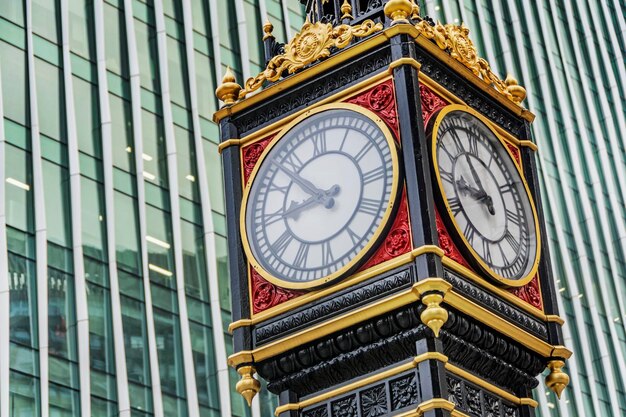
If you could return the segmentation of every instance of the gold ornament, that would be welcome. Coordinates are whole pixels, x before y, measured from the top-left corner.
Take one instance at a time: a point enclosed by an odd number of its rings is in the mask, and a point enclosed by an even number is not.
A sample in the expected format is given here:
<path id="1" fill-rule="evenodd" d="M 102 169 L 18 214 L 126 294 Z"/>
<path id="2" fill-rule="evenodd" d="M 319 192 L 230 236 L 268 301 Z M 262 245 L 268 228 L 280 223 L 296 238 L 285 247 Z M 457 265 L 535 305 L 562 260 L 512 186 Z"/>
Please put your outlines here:
<path id="1" fill-rule="evenodd" d="M 227 105 L 230 105 L 234 103 L 240 93 L 241 87 L 236 81 L 235 77 L 230 68 L 228 66 L 226 72 L 222 80 L 222 84 L 218 86 L 215 93 L 218 99 L 222 101 Z"/>
<path id="2" fill-rule="evenodd" d="M 348 0 L 344 0 L 344 1 L 340 9 L 343 14 L 341 18 L 342 20 L 345 19 L 353 19 L 353 16 L 351 15 L 352 11 L 352 7 Z"/>
<path id="3" fill-rule="evenodd" d="M 384 12 L 386 16 L 390 18 L 394 22 L 391 24 L 402 23 L 408 23 L 407 19 L 413 10 L 413 3 L 409 0 L 390 0 L 385 4 L 384 8 Z"/>
<path id="4" fill-rule="evenodd" d="M 444 325 L 448 318 L 448 312 L 439 305 L 443 300 L 443 295 L 440 293 L 434 292 L 436 293 L 430 293 L 422 297 L 422 302 L 428 307 L 421 313 L 420 317 L 421 321 L 432 330 L 436 337 L 438 337 L 440 329 Z"/>
<path id="5" fill-rule="evenodd" d="M 264 41 L 270 37 L 274 37 L 272 33 L 274 28 L 273 24 L 271 22 L 267 16 L 266 20 L 263 26 L 263 29 L 264 35 L 262 39 Z"/>
<path id="6" fill-rule="evenodd" d="M 330 24 L 318 22 L 312 23 L 307 19 L 300 32 L 296 34 L 292 40 L 284 46 L 284 53 L 273 57 L 268 63 L 266 69 L 255 77 L 249 78 L 245 83 L 245 88 L 239 92 L 238 99 L 243 99 L 248 94 L 258 89 L 267 81 L 274 82 L 279 80 L 284 72 L 292 74 L 302 69 L 313 62 L 330 56 L 332 48 L 342 49 L 349 45 L 353 38 L 362 38 L 382 30 L 384 26 L 380 23 L 375 23 L 371 20 L 366 20 L 358 25 L 352 26 L 344 24 L 334 27 Z"/>
<path id="7" fill-rule="evenodd" d="M 549 370 L 550 368 L 550 373 L 545 379 L 546 386 L 554 392 L 560 400 L 560 398 L 562 393 L 566 386 L 569 384 L 570 380 L 569 376 L 564 372 L 563 373 L 562 368 L 565 364 L 563 360 L 551 360 L 547 366 Z"/>
<path id="8" fill-rule="evenodd" d="M 236 384 L 236 391 L 243 396 L 246 400 L 249 406 L 251 406 L 251 402 L 255 395 L 259 392 L 261 387 L 260 382 L 253 377 L 255 370 L 253 366 L 246 365 L 238 368 L 237 371 L 240 374 L 241 378 Z"/>
<path id="9" fill-rule="evenodd" d="M 443 25 L 438 22 L 435 26 L 431 26 L 427 21 L 421 21 L 415 25 L 421 35 L 428 39 L 433 40 L 439 48 L 450 53 L 453 58 L 469 69 L 477 76 L 490 85 L 510 100 L 519 105 L 525 97 L 526 93 L 525 89 L 517 84 L 517 81 L 510 77 L 510 84 L 502 80 L 492 71 L 488 62 L 484 59 L 479 57 L 475 46 L 469 36 L 469 30 L 464 24 L 458 25 L 449 24 Z"/>
<path id="10" fill-rule="evenodd" d="M 507 87 L 507 90 L 512 96 L 511 100 L 518 104 L 519 104 L 525 99 L 526 95 L 526 89 L 518 84 L 517 80 L 509 73 L 504 81 Z"/>
<path id="11" fill-rule="evenodd" d="M 420 10 L 418 5 L 416 2 L 416 0 L 411 0 L 412 2 L 411 20 L 415 20 L 419 19 L 419 14 Z"/>

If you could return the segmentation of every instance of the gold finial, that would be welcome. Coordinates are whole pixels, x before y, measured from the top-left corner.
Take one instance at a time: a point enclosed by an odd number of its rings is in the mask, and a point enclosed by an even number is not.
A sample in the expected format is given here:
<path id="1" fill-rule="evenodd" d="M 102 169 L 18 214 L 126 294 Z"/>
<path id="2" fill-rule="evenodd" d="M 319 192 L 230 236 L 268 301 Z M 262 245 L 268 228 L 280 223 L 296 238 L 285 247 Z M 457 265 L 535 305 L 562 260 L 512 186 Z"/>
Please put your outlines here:
<path id="1" fill-rule="evenodd" d="M 410 0 L 390 0 L 385 4 L 384 9 L 384 14 L 388 17 L 393 21 L 392 24 L 401 23 L 408 23 L 407 17 L 411 14 L 413 9 L 413 5 Z"/>
<path id="2" fill-rule="evenodd" d="M 419 6 L 416 1 L 417 0 L 412 0 L 412 5 L 411 18 L 412 20 L 416 20 L 419 19 L 419 13 L 420 11 Z"/>
<path id="3" fill-rule="evenodd" d="M 422 301 L 427 307 L 421 314 L 420 317 L 421 321 L 432 330 L 436 337 L 439 337 L 439 332 L 442 326 L 444 325 L 448 318 L 448 312 L 439 305 L 443 300 L 443 294 L 435 292 L 423 296 Z"/>
<path id="4" fill-rule="evenodd" d="M 233 104 L 238 97 L 240 91 L 242 87 L 237 83 L 234 75 L 228 66 L 226 72 L 222 80 L 222 84 L 216 89 L 215 93 L 218 99 L 224 102 L 224 104 L 229 105 Z"/>
<path id="5" fill-rule="evenodd" d="M 272 33 L 274 28 L 274 27 L 269 18 L 269 16 L 267 16 L 263 28 L 264 35 L 262 40 L 264 41 L 270 37 L 274 37 Z"/>
<path id="6" fill-rule="evenodd" d="M 511 94 L 512 99 L 515 103 L 520 104 L 526 97 L 526 92 L 525 88 L 519 85 L 517 80 L 510 74 L 508 74 L 505 80 L 506 87 L 507 91 Z"/>
<path id="7" fill-rule="evenodd" d="M 340 9 L 343 14 L 341 18 L 342 20 L 345 19 L 353 19 L 353 17 L 351 14 L 352 10 L 352 6 L 348 0 L 344 0 L 344 1 Z"/>
<path id="8" fill-rule="evenodd" d="M 545 382 L 548 388 L 552 390 L 557 396 L 560 399 L 562 393 L 566 386 L 569 384 L 570 380 L 569 376 L 564 372 L 563 373 L 562 368 L 565 364 L 563 360 L 551 360 L 547 366 L 550 370 L 550 374 L 545 378 Z"/>
<path id="9" fill-rule="evenodd" d="M 236 391 L 243 396 L 246 400 L 250 407 L 253 397 L 260 391 L 260 382 L 253 377 L 255 370 L 253 366 L 245 365 L 247 366 L 242 366 L 237 369 L 237 372 L 241 375 L 241 379 L 236 383 Z"/>

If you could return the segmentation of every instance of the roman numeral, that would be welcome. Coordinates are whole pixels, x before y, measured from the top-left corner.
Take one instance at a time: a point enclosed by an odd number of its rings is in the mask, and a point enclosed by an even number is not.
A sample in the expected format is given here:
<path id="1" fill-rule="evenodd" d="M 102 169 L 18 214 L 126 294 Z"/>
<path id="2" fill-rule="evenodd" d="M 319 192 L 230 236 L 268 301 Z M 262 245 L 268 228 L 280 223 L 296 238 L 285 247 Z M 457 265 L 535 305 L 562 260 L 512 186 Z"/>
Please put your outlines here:
<path id="1" fill-rule="evenodd" d="M 502 247 L 502 241 L 500 241 L 497 245 L 500 251 L 502 258 L 504 261 L 505 265 L 508 265 L 509 263 L 509 261 Z"/>
<path id="2" fill-rule="evenodd" d="M 440 169 L 440 175 L 442 179 L 451 184 L 454 184 L 454 177 L 452 173 L 445 171 Z"/>
<path id="3" fill-rule="evenodd" d="M 520 249 L 520 242 L 517 241 L 507 229 L 507 233 L 506 231 L 505 236 L 506 241 L 510 244 L 513 249 L 515 253 L 518 253 Z"/>
<path id="4" fill-rule="evenodd" d="M 374 143 L 370 141 L 366 144 L 366 145 L 362 147 L 355 157 L 356 160 L 359 161 L 365 156 L 374 145 Z"/>
<path id="5" fill-rule="evenodd" d="M 289 245 L 293 239 L 293 235 L 289 231 L 285 231 L 271 246 L 273 251 L 279 256 L 282 256 Z"/>
<path id="6" fill-rule="evenodd" d="M 505 211 L 506 211 L 506 215 L 507 221 L 509 221 L 517 226 L 520 226 L 521 223 L 520 218 L 517 213 L 512 211 L 507 208 Z"/>
<path id="7" fill-rule="evenodd" d="M 453 197 L 448 199 L 448 203 L 451 211 L 454 216 L 455 216 L 460 213 L 463 209 L 463 208 L 460 201 L 458 197 Z"/>
<path id="8" fill-rule="evenodd" d="M 322 243 L 322 260 L 324 265 L 328 265 L 334 263 L 335 260 L 332 251 L 329 241 L 325 241 L 327 242 Z"/>
<path id="9" fill-rule="evenodd" d="M 483 240 L 483 249 L 484 259 L 490 266 L 493 262 L 491 253 L 489 249 L 490 245 L 488 241 L 487 240 Z"/>
<path id="10" fill-rule="evenodd" d="M 266 227 L 277 222 L 278 221 L 282 220 L 284 217 L 284 213 L 283 209 L 279 209 L 279 210 L 273 213 L 267 214 L 263 216 L 263 224 L 264 222 Z"/>
<path id="11" fill-rule="evenodd" d="M 471 131 L 470 132 L 468 136 L 469 142 L 469 153 L 475 156 L 478 157 L 478 137 L 477 137 L 475 132 Z"/>
<path id="12" fill-rule="evenodd" d="M 318 156 L 327 152 L 327 147 L 325 131 L 322 132 L 318 133 L 313 136 L 312 139 L 314 147 L 314 152 L 313 157 Z"/>
<path id="13" fill-rule="evenodd" d="M 367 214 L 375 216 L 378 214 L 380 206 L 380 202 L 376 200 L 373 199 L 363 198 L 359 206 L 358 211 Z"/>
<path id="14" fill-rule="evenodd" d="M 303 163 L 301 159 L 293 152 L 292 152 L 283 159 L 282 164 L 291 171 L 295 172 L 299 172 L 303 165 Z"/>
<path id="15" fill-rule="evenodd" d="M 353 244 L 355 244 L 355 245 L 360 241 L 361 237 L 357 234 L 349 227 L 347 227 L 346 230 Z"/>
<path id="16" fill-rule="evenodd" d="M 466 225 L 463 233 L 467 241 L 473 246 L 473 242 L 476 232 L 476 231 L 473 226 L 470 223 L 466 224 Z"/>
<path id="17" fill-rule="evenodd" d="M 450 136 L 458 151 L 460 153 L 464 152 L 464 147 L 458 135 L 458 133 L 455 129 L 451 129 L 450 131 L 449 129 L 450 135 Z"/>
<path id="18" fill-rule="evenodd" d="M 283 194 L 285 194 L 287 191 L 289 187 L 290 186 L 280 186 L 273 182 L 269 185 L 268 192 L 279 192 Z"/>
<path id="19" fill-rule="evenodd" d="M 293 263 L 293 266 L 297 268 L 301 268 L 305 265 L 308 253 L 310 247 L 308 244 L 302 243 L 301 243 Z"/>
<path id="20" fill-rule="evenodd" d="M 368 184 L 370 183 L 378 180 L 384 178 L 385 174 L 385 170 L 383 166 L 380 166 L 364 174 L 363 175 L 363 182 L 364 184 Z"/>
<path id="21" fill-rule="evenodd" d="M 499 187 L 499 189 L 502 194 L 512 192 L 513 190 L 513 185 L 509 183 L 507 183 Z"/>

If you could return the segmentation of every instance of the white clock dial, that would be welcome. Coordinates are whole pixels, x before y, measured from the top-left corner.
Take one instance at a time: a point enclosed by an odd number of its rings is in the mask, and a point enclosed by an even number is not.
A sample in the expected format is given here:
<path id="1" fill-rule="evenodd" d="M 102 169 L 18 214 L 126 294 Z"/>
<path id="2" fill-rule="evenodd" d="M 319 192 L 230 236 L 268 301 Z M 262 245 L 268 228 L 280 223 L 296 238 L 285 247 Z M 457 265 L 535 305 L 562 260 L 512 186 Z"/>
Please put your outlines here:
<path id="1" fill-rule="evenodd" d="M 345 107 L 317 112 L 291 127 L 265 155 L 250 188 L 245 209 L 246 239 L 252 255 L 264 272 L 282 283 L 295 288 L 335 276 L 364 254 L 380 233 L 397 193 L 397 159 L 395 146 L 386 126 L 359 112 Z"/>
<path id="2" fill-rule="evenodd" d="M 439 116 L 435 130 L 434 152 L 436 169 L 443 192 L 444 202 L 463 241 L 493 276 L 505 280 L 512 285 L 527 280 L 536 270 L 539 243 L 536 214 L 525 183 L 505 145 L 489 127 L 476 116 L 461 110 L 445 112 Z"/>

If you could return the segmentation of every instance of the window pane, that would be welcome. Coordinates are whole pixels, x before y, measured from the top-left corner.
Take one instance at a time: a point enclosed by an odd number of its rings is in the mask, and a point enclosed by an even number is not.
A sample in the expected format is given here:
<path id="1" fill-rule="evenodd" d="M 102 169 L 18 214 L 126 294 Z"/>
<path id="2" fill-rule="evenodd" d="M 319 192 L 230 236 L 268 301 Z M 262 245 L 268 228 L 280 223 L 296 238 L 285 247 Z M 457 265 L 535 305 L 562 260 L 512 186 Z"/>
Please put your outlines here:
<path id="1" fill-rule="evenodd" d="M 107 69 L 122 76 L 127 77 L 127 68 L 126 35 L 123 12 L 105 1 L 104 6 L 105 40 L 106 60 Z"/>
<path id="2" fill-rule="evenodd" d="M 195 50 L 196 83 L 198 102 L 198 110 L 200 115 L 208 120 L 212 120 L 213 113 L 217 110 L 216 98 L 214 91 L 215 79 L 214 68 L 214 60 L 203 54 Z"/>
<path id="3" fill-rule="evenodd" d="M 112 150 L 114 165 L 128 172 L 135 173 L 133 159 L 132 120 L 130 103 L 115 95 L 109 94 L 110 107 L 111 113 L 111 129 L 113 149 Z"/>
<path id="4" fill-rule="evenodd" d="M 59 245 L 67 248 L 71 248 L 71 213 L 69 201 L 69 175 L 66 169 L 59 166 L 46 160 L 42 160 L 44 190 L 47 233 L 48 240 Z"/>
<path id="5" fill-rule="evenodd" d="M 72 276 L 63 273 L 54 269 L 48 268 L 49 279 L 48 290 L 48 299 L 49 353 L 63 358 L 75 361 L 77 360 L 76 351 L 76 326 L 74 281 Z"/>
<path id="6" fill-rule="evenodd" d="M 102 184 L 81 176 L 81 200 L 82 234 L 84 254 L 100 260 L 106 260 L 106 225 L 104 201 L 104 192 Z"/>
<path id="7" fill-rule="evenodd" d="M 194 139 L 192 133 L 178 126 L 175 126 L 175 133 L 177 150 L 179 194 L 188 199 L 199 202 L 199 198 L 197 184 L 197 172 L 195 154 Z"/>
<path id="8" fill-rule="evenodd" d="M 7 144 L 5 147 L 5 175 L 6 221 L 8 225 L 24 231 L 34 233 L 33 193 L 32 180 L 31 154 L 13 146 Z"/>
<path id="9" fill-rule="evenodd" d="M 225 211 L 225 207 L 223 191 L 223 181 L 221 163 L 221 158 L 217 149 L 217 145 L 207 140 L 202 140 L 205 158 L 207 180 L 212 210 L 223 214 Z"/>
<path id="10" fill-rule="evenodd" d="M 206 302 L 209 302 L 208 289 L 208 281 L 206 275 L 206 266 L 204 254 L 204 238 L 202 228 L 185 221 L 181 221 L 181 229 L 183 252 L 183 261 L 186 291 L 189 294 Z"/>
<path id="11" fill-rule="evenodd" d="M 99 119 L 98 92 L 96 86 L 75 76 L 74 75 L 73 80 L 74 99 L 76 115 L 76 125 L 78 140 L 79 151 L 101 158 L 101 145 Z"/>
<path id="12" fill-rule="evenodd" d="M 94 40 L 95 28 L 93 18 L 93 4 L 91 0 L 69 0 L 69 20 L 70 46 L 72 51 L 88 59 L 93 56 L 94 48 Z"/>
<path id="13" fill-rule="evenodd" d="M 149 90 L 156 92 L 160 92 L 159 85 L 158 58 L 156 34 L 156 28 L 143 22 L 136 18 L 134 22 L 137 46 L 137 50 L 140 72 L 141 86 Z"/>
<path id="14" fill-rule="evenodd" d="M 147 205 L 146 210 L 147 234 L 146 238 L 148 251 L 148 258 L 150 273 L 150 278 L 156 282 L 169 288 L 175 288 L 175 279 L 173 275 L 175 272 L 174 266 L 173 243 L 170 214 L 155 208 L 151 206 Z"/>
<path id="15" fill-rule="evenodd" d="M 196 380 L 198 395 L 198 399 L 200 404 L 217 409 L 219 409 L 217 370 L 215 363 L 215 354 L 213 346 L 212 328 L 207 327 L 191 322 L 190 329 L 194 362 L 194 367 L 196 375 Z"/>
<path id="16" fill-rule="evenodd" d="M 56 384 L 50 383 L 49 386 L 49 398 L 50 416 L 69 417 L 80 417 L 79 395 L 78 391 L 68 388 L 60 386 Z"/>
<path id="17" fill-rule="evenodd" d="M 15 371 L 11 371 L 9 377 L 11 383 L 9 384 L 10 394 L 9 403 L 10 417 L 33 417 L 41 415 L 40 414 L 39 382 L 38 378 L 32 377 Z"/>
<path id="18" fill-rule="evenodd" d="M 114 196 L 115 208 L 115 229 L 116 237 L 115 241 L 116 245 L 117 262 L 132 271 L 139 271 L 141 262 L 139 243 L 137 217 L 137 204 L 134 199 L 122 193 L 116 191 Z"/>
<path id="19" fill-rule="evenodd" d="M 61 69 L 38 58 L 35 58 L 35 69 L 38 112 L 40 132 L 54 139 L 65 142 L 65 116 L 64 112 L 65 106 L 64 94 L 62 92 L 62 74 Z"/>
<path id="20" fill-rule="evenodd" d="M 28 107 L 28 92 L 27 81 L 28 77 L 27 72 L 26 55 L 24 51 L 0 40 L 0 67 L 2 71 L 1 77 L 2 87 L 2 97 L 4 105 L 4 117 L 9 118 L 23 125 L 28 125 L 29 122 L 27 118 L 29 114 Z M 3 6 L 23 4 L 22 2 L 6 1 L 2 1 Z"/>
<path id="21" fill-rule="evenodd" d="M 28 346 L 38 348 L 37 327 L 37 293 L 35 263 L 19 256 L 13 254 L 8 252 L 9 270 L 10 308 L 10 340 Z"/>
<path id="22" fill-rule="evenodd" d="M 57 1 L 43 0 L 32 0 L 32 13 L 31 11 L 33 32 L 45 38 L 54 43 L 58 43 L 58 32 L 57 23 L 59 16 L 58 6 L 59 2 Z"/>
<path id="23" fill-rule="evenodd" d="M 189 107 L 188 79 L 185 49 L 184 43 L 178 41 L 168 36 L 167 40 L 168 68 L 171 98 L 172 102 L 176 103 L 184 107 Z"/>
<path id="24" fill-rule="evenodd" d="M 182 351 L 178 316 L 158 309 L 154 309 L 155 330 L 159 362 L 159 366 L 162 390 L 164 394 L 168 394 L 184 398 L 185 394 L 184 369 L 182 358 Z"/>
<path id="25" fill-rule="evenodd" d="M 0 4 L 0 15 L 4 17 L 4 18 L 13 22 L 20 26 L 24 27 L 24 3 L 20 1 L 2 1 Z"/>
<path id="26" fill-rule="evenodd" d="M 162 118 L 146 110 L 142 110 L 142 120 L 144 155 L 142 155 L 144 164 L 144 176 L 146 180 L 161 187 L 168 188 L 167 154 L 164 130 L 163 122 Z"/>
<path id="27" fill-rule="evenodd" d="M 109 290 L 94 284 L 87 282 L 88 305 L 89 316 L 90 352 L 90 368 L 111 374 L 115 373 L 113 344 L 111 308 L 110 303 L 110 294 Z"/>

